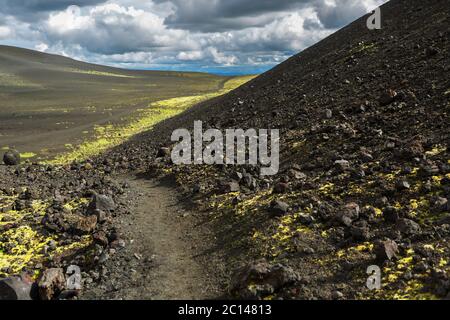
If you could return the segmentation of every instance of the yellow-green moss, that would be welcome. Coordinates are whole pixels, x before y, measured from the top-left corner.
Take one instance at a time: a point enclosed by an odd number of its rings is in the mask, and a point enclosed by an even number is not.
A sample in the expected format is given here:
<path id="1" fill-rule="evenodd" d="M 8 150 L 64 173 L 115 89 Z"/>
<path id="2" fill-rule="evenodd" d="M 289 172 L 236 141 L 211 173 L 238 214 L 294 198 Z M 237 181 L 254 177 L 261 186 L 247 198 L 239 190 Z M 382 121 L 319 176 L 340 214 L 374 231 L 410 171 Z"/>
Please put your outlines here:
<path id="1" fill-rule="evenodd" d="M 8 274 L 15 274 L 19 273 L 32 262 L 42 260 L 43 256 L 43 249 L 52 238 L 53 237 L 47 237 L 40 234 L 35 230 L 34 230 L 29 226 L 25 225 L 17 228 L 11 229 L 3 233 L 0 239 L 0 276 L 8 275 L 3 270 L 9 269 Z"/>
<path id="2" fill-rule="evenodd" d="M 108 72 L 104 72 L 92 70 L 84 70 L 72 68 L 68 68 L 64 69 L 64 71 L 72 73 L 76 73 L 83 74 L 99 76 L 113 77 L 126 78 L 137 78 L 136 76 L 132 76 L 121 74 Z"/>
<path id="3" fill-rule="evenodd" d="M 22 159 L 28 159 L 36 157 L 36 154 L 32 152 L 23 152 L 25 153 L 20 153 L 21 160 Z"/>
<path id="4" fill-rule="evenodd" d="M 0 71 L 0 86 L 15 87 L 40 87 L 41 85 L 31 82 L 16 75 L 7 73 L 1 73 Z"/>
<path id="5" fill-rule="evenodd" d="M 350 53 L 353 54 L 359 53 L 367 51 L 368 52 L 373 52 L 377 50 L 377 48 L 376 44 L 372 43 L 369 43 L 361 42 L 359 45 L 351 50 Z"/>
<path id="6" fill-rule="evenodd" d="M 0 192 L 0 226 L 13 226 L 0 234 L 0 277 L 5 277 L 14 274 L 18 274 L 25 268 L 33 267 L 34 264 L 45 262 L 50 256 L 43 251 L 50 241 L 55 241 L 57 246 L 55 251 L 51 253 L 52 255 L 62 253 L 68 250 L 83 248 L 93 243 L 91 237 L 84 237 L 79 241 L 75 241 L 69 244 L 59 245 L 59 234 L 49 234 L 42 228 L 41 221 L 51 201 L 37 200 L 33 200 L 31 206 L 19 211 L 10 209 L 18 198 L 18 194 L 8 196 Z M 82 198 L 78 199 L 74 199 L 65 204 L 64 207 L 69 210 L 74 210 L 87 203 L 89 199 Z"/>

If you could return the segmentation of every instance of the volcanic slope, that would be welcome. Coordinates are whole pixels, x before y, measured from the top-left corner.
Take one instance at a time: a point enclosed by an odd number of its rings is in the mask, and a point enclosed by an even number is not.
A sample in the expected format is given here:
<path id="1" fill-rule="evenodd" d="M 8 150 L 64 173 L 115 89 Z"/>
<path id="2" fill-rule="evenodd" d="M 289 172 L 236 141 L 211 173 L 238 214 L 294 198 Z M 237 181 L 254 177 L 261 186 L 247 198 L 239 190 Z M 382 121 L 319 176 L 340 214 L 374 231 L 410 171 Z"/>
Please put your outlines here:
<path id="1" fill-rule="evenodd" d="M 413 299 L 444 298 L 449 292 L 449 247 L 450 145 L 449 106 L 450 89 L 449 76 L 449 21 L 448 1 L 393 0 L 382 6 L 382 30 L 369 30 L 366 26 L 367 15 L 229 94 L 201 104 L 174 118 L 105 155 L 111 161 L 118 161 L 127 153 L 130 167 L 145 170 L 152 174 L 173 174 L 184 191 L 185 198 L 191 198 L 205 214 L 206 223 L 217 233 L 217 247 L 222 252 L 225 268 L 229 277 L 245 263 L 265 259 L 262 265 L 250 265 L 232 281 L 231 292 L 238 297 L 311 299 L 316 298 L 362 298 Z M 150 154 L 155 156 L 159 147 L 171 147 L 170 135 L 174 129 L 193 126 L 194 120 L 202 120 L 205 128 L 281 128 L 281 168 L 278 175 L 271 177 L 258 177 L 259 168 L 228 166 L 172 166 L 169 159 L 143 159 Z M 366 288 L 367 269 L 371 264 L 381 267 L 382 290 L 371 291 Z M 288 267 L 276 282 L 271 281 L 279 274 L 270 267 L 277 262 L 290 267 L 301 276 L 297 282 Z M 227 193 L 233 179 L 240 183 L 239 192 Z M 272 210 L 276 203 L 289 207 L 279 216 L 280 210 Z M 245 277 L 257 273 L 256 279 Z"/>

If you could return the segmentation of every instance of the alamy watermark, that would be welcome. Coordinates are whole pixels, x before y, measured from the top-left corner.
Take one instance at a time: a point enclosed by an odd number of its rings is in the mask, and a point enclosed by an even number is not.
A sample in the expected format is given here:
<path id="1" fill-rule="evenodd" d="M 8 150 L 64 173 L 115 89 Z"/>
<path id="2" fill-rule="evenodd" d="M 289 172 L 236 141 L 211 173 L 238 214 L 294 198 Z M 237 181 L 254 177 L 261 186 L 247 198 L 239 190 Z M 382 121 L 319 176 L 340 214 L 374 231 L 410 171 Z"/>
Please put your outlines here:
<path id="1" fill-rule="evenodd" d="M 369 276 L 366 281 L 366 285 L 369 290 L 380 290 L 381 288 L 381 268 L 376 265 L 372 265 L 368 267 L 366 272 Z"/>
<path id="2" fill-rule="evenodd" d="M 177 165 L 203 164 L 252 165 L 261 165 L 260 175 L 264 176 L 277 174 L 279 169 L 279 129 L 274 129 L 270 130 L 266 129 L 249 129 L 245 131 L 242 129 L 228 129 L 223 132 L 217 129 L 209 129 L 203 132 L 203 125 L 201 121 L 195 121 L 194 125 L 193 138 L 187 129 L 178 129 L 173 132 L 171 138 L 172 142 L 178 142 L 173 149 L 171 155 L 173 163 Z M 269 150 L 269 142 L 270 144 L 270 153 Z M 206 146 L 202 145 L 206 142 Z"/>
<path id="3" fill-rule="evenodd" d="M 367 21 L 367 28 L 370 30 L 378 30 L 382 28 L 381 25 L 381 10 L 379 6 L 378 8 L 376 8 L 368 18 Z"/>
<path id="4" fill-rule="evenodd" d="M 81 281 L 81 271 L 79 267 L 74 265 L 70 265 L 67 269 L 66 273 L 67 277 L 66 284 L 66 289 L 71 290 L 81 290 L 82 286 Z"/>

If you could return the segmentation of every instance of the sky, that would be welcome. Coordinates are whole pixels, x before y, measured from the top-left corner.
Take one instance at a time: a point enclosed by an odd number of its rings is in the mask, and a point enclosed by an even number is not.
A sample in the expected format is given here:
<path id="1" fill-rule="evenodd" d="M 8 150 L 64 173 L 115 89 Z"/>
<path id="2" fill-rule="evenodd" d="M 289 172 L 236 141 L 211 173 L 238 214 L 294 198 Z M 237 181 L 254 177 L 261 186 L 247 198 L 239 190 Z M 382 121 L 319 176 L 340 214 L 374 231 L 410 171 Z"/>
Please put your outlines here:
<path id="1" fill-rule="evenodd" d="M 165 70 L 196 71 L 223 74 L 252 74 L 264 72 L 382 4 L 387 0 L 107 0 L 0 0 L 0 44 L 17 46 L 67 56 L 78 60 L 123 68 Z"/>

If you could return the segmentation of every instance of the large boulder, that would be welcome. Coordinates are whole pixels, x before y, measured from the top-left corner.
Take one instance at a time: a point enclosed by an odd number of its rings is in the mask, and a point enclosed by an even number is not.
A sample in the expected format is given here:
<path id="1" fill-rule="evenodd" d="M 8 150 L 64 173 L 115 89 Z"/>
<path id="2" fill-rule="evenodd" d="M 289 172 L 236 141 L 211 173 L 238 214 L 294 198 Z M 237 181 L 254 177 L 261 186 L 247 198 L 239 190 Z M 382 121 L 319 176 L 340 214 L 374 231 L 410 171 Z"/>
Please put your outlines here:
<path id="1" fill-rule="evenodd" d="M 20 154 L 18 151 L 14 150 L 9 150 L 4 154 L 3 158 L 3 162 L 7 165 L 12 166 L 20 164 L 21 158 Z"/>
<path id="2" fill-rule="evenodd" d="M 90 203 L 88 209 L 90 213 L 94 213 L 96 209 L 97 210 L 100 210 L 105 212 L 109 212 L 115 209 L 117 207 L 116 206 L 112 198 L 108 196 L 104 195 L 94 194 Z"/>
<path id="3" fill-rule="evenodd" d="M 77 214 L 67 214 L 69 215 L 65 215 L 64 219 L 68 224 L 70 230 L 77 233 L 92 233 L 95 229 L 97 225 L 97 216 L 95 215 L 88 216 L 84 216 Z"/>
<path id="4" fill-rule="evenodd" d="M 44 271 L 38 283 L 39 294 L 40 300 L 52 300 L 58 297 L 60 293 L 65 289 L 66 283 L 65 277 L 63 269 L 59 268 L 51 268 Z"/>
<path id="5" fill-rule="evenodd" d="M 20 277 L 11 277 L 4 279 L 0 280 L 0 300 L 32 300 L 32 293 L 33 283 L 27 279 Z"/>
<path id="6" fill-rule="evenodd" d="M 283 288 L 293 284 L 300 280 L 299 276 L 292 268 L 279 264 L 272 265 L 265 260 L 260 260 L 245 266 L 236 273 L 232 280 L 230 292 L 233 296 L 242 299 L 261 299 L 266 296 L 274 294 Z"/>

